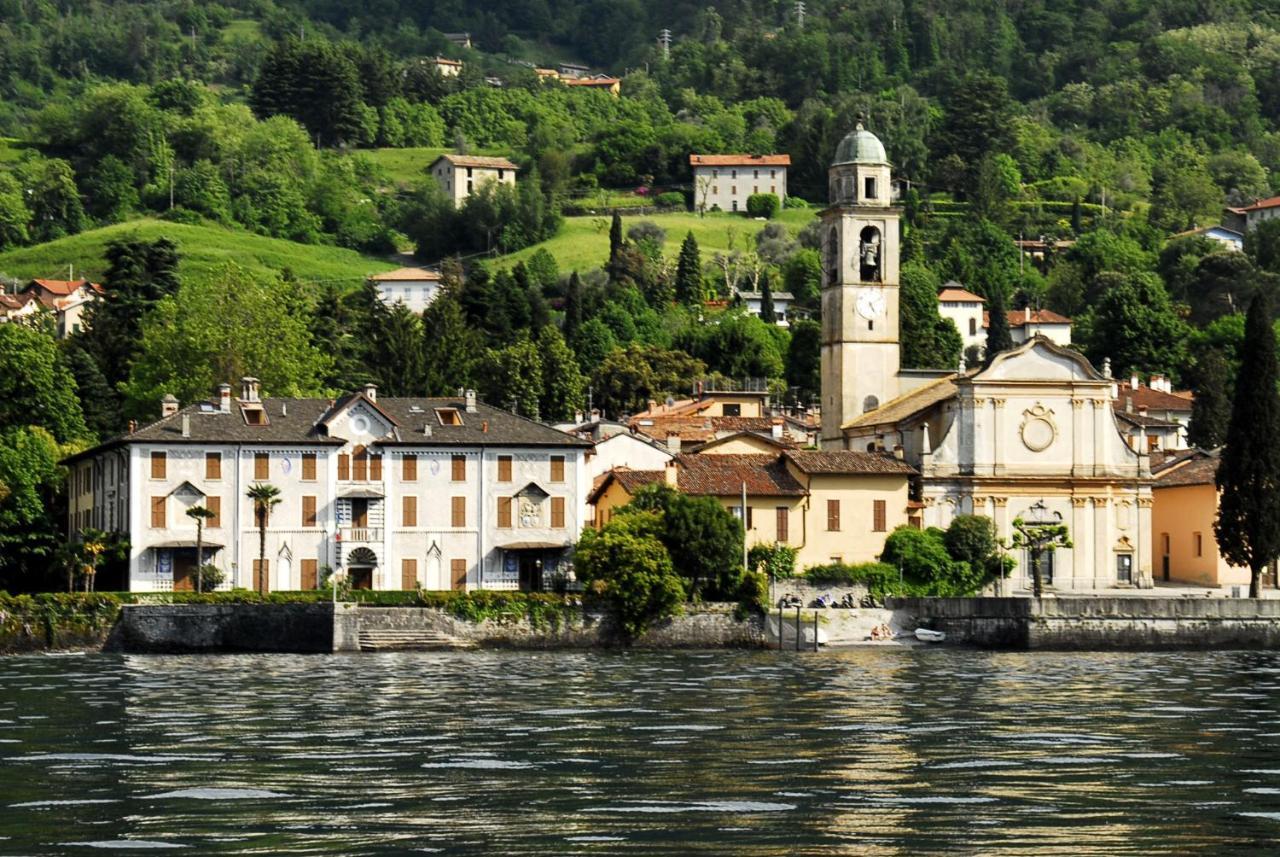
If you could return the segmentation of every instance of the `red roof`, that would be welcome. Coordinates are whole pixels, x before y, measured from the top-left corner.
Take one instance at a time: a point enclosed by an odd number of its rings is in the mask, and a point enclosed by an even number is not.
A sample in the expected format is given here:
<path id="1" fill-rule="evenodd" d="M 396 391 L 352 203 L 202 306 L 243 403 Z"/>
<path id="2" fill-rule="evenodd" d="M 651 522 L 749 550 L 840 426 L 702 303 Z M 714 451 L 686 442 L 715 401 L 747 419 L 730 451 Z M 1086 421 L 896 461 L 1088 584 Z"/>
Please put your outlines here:
<path id="1" fill-rule="evenodd" d="M 805 488 L 789 473 L 780 456 L 769 454 L 728 455 L 680 455 L 675 459 L 679 467 L 678 484 L 681 491 L 690 495 L 735 496 L 741 493 L 744 485 L 749 496 L 804 496 Z"/>
<path id="2" fill-rule="evenodd" d="M 1280 206 L 1280 196 L 1277 196 L 1268 198 L 1255 200 L 1252 204 L 1246 206 L 1229 208 L 1229 210 L 1238 213 L 1272 208 Z"/>
<path id="3" fill-rule="evenodd" d="M 1029 323 L 1036 324 L 1072 324 L 1071 319 L 1050 310 L 1007 310 L 1008 324 L 1010 328 L 1023 327 Z M 990 319 L 990 312 L 983 312 L 983 327 L 989 327 Z"/>
<path id="4" fill-rule="evenodd" d="M 0 293 L 0 308 L 11 311 L 20 309 L 26 306 L 30 301 L 34 299 L 34 295 L 30 293 L 26 293 L 17 295 L 12 295 L 5 293 Z"/>
<path id="5" fill-rule="evenodd" d="M 941 302 L 985 302 L 985 299 L 974 293 L 959 287 L 945 287 L 939 292 L 938 299 Z"/>
<path id="6" fill-rule="evenodd" d="M 689 157 L 691 166 L 789 166 L 791 162 L 788 154 L 761 155 L 739 154 L 691 154 Z"/>
<path id="7" fill-rule="evenodd" d="M 35 286 L 60 297 L 66 297 L 87 286 L 99 294 L 103 293 L 102 287 L 98 284 L 83 280 L 67 281 L 35 278 L 24 290 L 28 290 Z"/>
<path id="8" fill-rule="evenodd" d="M 1117 410 L 1126 410 L 1126 400 L 1131 401 L 1134 411 L 1144 408 L 1150 411 L 1191 411 L 1194 397 L 1190 392 L 1176 393 L 1166 393 L 1143 384 L 1135 388 L 1121 379 L 1118 383 L 1118 394 L 1112 405 Z"/>
<path id="9" fill-rule="evenodd" d="M 600 77 L 596 78 L 574 78 L 566 79 L 561 82 L 568 86 L 582 86 L 611 87 L 620 83 L 620 79 L 608 77 Z"/>

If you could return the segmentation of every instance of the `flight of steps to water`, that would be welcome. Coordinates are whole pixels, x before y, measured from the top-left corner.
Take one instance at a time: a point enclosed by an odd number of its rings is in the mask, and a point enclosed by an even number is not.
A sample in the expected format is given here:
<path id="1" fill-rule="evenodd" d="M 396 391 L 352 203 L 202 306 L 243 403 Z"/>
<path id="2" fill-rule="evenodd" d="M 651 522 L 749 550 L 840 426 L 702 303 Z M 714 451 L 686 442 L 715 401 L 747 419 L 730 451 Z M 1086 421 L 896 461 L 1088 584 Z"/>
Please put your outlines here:
<path id="1" fill-rule="evenodd" d="M 475 648 L 474 642 L 435 631 L 420 629 L 376 629 L 362 628 L 359 633 L 359 647 L 363 651 L 408 650 L 445 650 Z"/>

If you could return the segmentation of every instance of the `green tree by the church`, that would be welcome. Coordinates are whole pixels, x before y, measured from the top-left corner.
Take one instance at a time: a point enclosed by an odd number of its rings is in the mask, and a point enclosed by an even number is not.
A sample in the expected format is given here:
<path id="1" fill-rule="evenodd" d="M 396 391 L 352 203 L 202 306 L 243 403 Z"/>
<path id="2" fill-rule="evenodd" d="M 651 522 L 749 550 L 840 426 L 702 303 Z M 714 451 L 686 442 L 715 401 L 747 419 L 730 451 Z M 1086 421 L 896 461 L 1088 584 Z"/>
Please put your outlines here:
<path id="1" fill-rule="evenodd" d="M 964 341 L 951 321 L 940 316 L 938 308 L 938 279 L 934 273 L 919 262 L 910 262 L 903 265 L 900 274 L 900 335 L 901 365 L 906 368 L 954 369 L 958 364 Z"/>
<path id="2" fill-rule="evenodd" d="M 1216 348 L 1210 348 L 1201 354 L 1192 372 L 1194 380 L 1193 388 L 1195 393 L 1190 423 L 1187 432 L 1187 440 L 1193 446 L 1208 449 L 1219 447 L 1225 440 L 1231 412 L 1231 384 L 1230 369 L 1220 350 Z"/>
<path id="3" fill-rule="evenodd" d="M 685 306 L 698 306 L 702 299 L 702 279 L 700 255 L 698 245 L 690 230 L 682 243 L 678 259 L 675 287 L 676 301 Z"/>
<path id="4" fill-rule="evenodd" d="M 1098 278 L 1107 282 L 1089 324 L 1086 353 L 1097 365 L 1110 356 L 1116 375 L 1126 376 L 1131 372 L 1163 372 L 1177 377 L 1185 361 L 1186 325 L 1177 315 L 1159 278 L 1150 272 L 1127 275 L 1105 273 Z"/>
<path id="5" fill-rule="evenodd" d="M 537 343 L 541 358 L 542 380 L 542 393 L 540 409 L 540 418 L 557 421 L 571 419 L 576 410 L 583 406 L 585 383 L 576 358 L 560 331 L 551 324 L 540 330 Z"/>
<path id="6" fill-rule="evenodd" d="M 759 318 L 764 322 L 768 324 L 775 324 L 777 321 L 777 315 L 774 303 L 769 274 L 766 271 L 761 278 L 761 308 Z"/>
<path id="7" fill-rule="evenodd" d="M 1005 304 L 1005 295 L 1003 289 L 998 286 L 989 290 L 987 302 L 988 312 L 988 322 L 985 358 L 988 364 L 993 360 L 998 353 L 1011 349 L 1013 345 Z"/>
<path id="8" fill-rule="evenodd" d="M 1275 335 L 1270 323 L 1268 303 L 1264 295 L 1256 295 L 1249 306 L 1239 372 L 1236 379 L 1234 402 L 1215 482 L 1220 494 L 1218 516 L 1213 529 L 1222 555 L 1230 564 L 1250 568 L 1250 598 L 1259 598 L 1262 571 L 1280 555 L 1280 397 Z"/>

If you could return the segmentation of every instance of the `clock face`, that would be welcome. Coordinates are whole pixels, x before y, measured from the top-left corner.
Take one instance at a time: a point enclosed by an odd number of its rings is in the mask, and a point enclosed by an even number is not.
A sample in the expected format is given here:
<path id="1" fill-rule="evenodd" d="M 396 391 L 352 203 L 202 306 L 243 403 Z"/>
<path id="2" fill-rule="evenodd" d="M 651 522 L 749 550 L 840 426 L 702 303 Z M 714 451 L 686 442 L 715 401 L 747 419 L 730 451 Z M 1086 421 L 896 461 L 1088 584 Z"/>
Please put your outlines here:
<path id="1" fill-rule="evenodd" d="M 878 289 L 861 289 L 858 295 L 856 303 L 857 312 L 866 319 L 872 319 L 880 317 L 885 309 L 885 298 L 883 292 Z"/>

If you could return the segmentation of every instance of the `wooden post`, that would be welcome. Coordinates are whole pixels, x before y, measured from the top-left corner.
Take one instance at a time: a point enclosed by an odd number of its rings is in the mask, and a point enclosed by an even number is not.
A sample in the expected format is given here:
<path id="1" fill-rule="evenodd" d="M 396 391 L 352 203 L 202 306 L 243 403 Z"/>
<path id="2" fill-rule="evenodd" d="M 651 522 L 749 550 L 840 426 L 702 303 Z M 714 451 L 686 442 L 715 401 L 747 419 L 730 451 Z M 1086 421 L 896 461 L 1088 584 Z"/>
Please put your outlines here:
<path id="1" fill-rule="evenodd" d="M 795 648 L 797 652 L 801 651 L 801 607 L 797 604 L 796 611 L 796 616 L 795 625 L 796 635 Z"/>
<path id="2" fill-rule="evenodd" d="M 813 651 L 817 652 L 819 649 L 818 631 L 819 623 L 819 615 L 817 609 L 814 612 L 814 632 Z"/>

